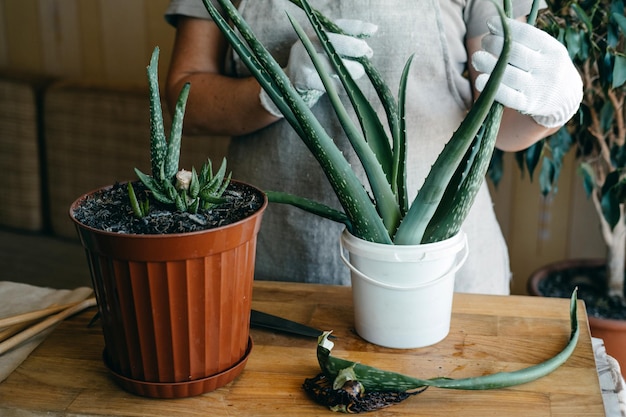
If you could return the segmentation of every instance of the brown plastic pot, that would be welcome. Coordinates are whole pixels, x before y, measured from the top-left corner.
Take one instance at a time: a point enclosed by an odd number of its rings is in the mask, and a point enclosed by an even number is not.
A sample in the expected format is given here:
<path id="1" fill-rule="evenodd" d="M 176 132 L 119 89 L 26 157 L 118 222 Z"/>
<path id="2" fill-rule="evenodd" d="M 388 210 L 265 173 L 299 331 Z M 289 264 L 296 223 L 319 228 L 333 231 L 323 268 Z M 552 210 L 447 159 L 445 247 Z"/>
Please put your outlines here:
<path id="1" fill-rule="evenodd" d="M 623 375 L 626 375 L 626 321 L 589 316 L 588 318 L 590 329 L 592 336 L 603 339 L 607 353 L 618 361 Z M 539 289 L 540 282 L 554 272 L 577 267 L 595 267 L 605 265 L 606 260 L 602 259 L 573 259 L 556 262 L 549 264 L 537 270 L 531 274 L 527 283 L 527 289 L 530 294 L 536 296 L 543 296 Z"/>
<path id="2" fill-rule="evenodd" d="M 265 199 L 261 208 L 248 218 L 220 228 L 189 233 L 154 235 L 124 235 L 90 228 L 77 221 L 73 216 L 74 208 L 92 192 L 77 199 L 70 208 L 70 214 L 86 252 L 98 305 L 105 342 L 104 361 L 119 385 L 135 394 L 158 398 L 179 398 L 201 394 L 226 385 L 242 372 L 252 347 L 249 328 L 257 235 L 267 200 L 263 193 L 257 190 Z"/>

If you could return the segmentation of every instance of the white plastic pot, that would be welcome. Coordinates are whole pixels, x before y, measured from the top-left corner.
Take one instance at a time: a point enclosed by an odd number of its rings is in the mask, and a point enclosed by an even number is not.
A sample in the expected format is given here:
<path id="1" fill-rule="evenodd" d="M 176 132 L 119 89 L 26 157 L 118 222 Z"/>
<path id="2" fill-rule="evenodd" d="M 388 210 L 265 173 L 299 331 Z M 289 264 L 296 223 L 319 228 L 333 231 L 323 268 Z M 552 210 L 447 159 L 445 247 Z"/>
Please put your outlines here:
<path id="1" fill-rule="evenodd" d="M 394 348 L 415 348 L 428 346 L 439 342 L 449 334 L 455 274 L 465 261 L 468 254 L 467 238 L 464 232 L 460 232 L 451 238 L 441 242 L 419 245 L 389 245 L 370 242 L 357 238 L 344 229 L 341 239 L 341 257 L 351 271 L 351 277 L 356 331 L 362 338 L 377 345 Z M 349 259 L 344 256 L 344 249 L 349 253 Z"/>

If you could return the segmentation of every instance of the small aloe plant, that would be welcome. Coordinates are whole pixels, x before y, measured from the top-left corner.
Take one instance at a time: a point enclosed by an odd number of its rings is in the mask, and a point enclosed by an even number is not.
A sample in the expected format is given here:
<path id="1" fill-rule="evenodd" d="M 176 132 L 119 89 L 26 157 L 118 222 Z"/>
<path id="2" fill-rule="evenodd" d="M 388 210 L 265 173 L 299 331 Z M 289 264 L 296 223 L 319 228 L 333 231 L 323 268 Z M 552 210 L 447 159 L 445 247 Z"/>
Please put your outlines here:
<path id="1" fill-rule="evenodd" d="M 506 22 L 504 49 L 487 85 L 466 117 L 437 159 L 413 203 L 407 201 L 405 162 L 406 148 L 404 117 L 404 103 L 410 57 L 401 77 L 397 101 L 373 65 L 366 59 L 360 60 L 385 109 L 390 136 L 389 138 L 377 114 L 345 67 L 329 41 L 325 31 L 338 32 L 337 28 L 319 12 L 311 8 L 306 0 L 291 0 L 304 10 L 349 98 L 359 121 L 360 128 L 353 123 L 340 99 L 330 75 L 318 58 L 308 37 L 297 21 L 289 16 L 290 21 L 314 63 L 341 124 L 364 168 L 370 187 L 365 187 L 333 140 L 293 87 L 279 65 L 257 39 L 231 2 L 227 0 L 217 0 L 241 37 L 209 0 L 203 0 L 207 10 L 230 44 L 319 162 L 335 192 L 344 210 L 336 210 L 314 201 L 280 192 L 266 191 L 270 202 L 291 204 L 318 215 L 343 223 L 352 234 L 364 240 L 386 244 L 417 244 L 444 240 L 458 233 L 485 176 L 493 150 L 503 110 L 502 106 L 493 100 L 507 63 L 510 46 L 510 36 Z M 511 10 L 510 0 L 505 3 L 507 11 Z"/>
<path id="2" fill-rule="evenodd" d="M 169 140 L 166 139 L 162 113 L 158 79 L 158 66 L 159 48 L 155 47 L 147 71 L 149 83 L 150 99 L 151 164 L 152 175 L 150 176 L 135 168 L 136 175 L 158 202 L 173 207 L 178 211 L 195 213 L 200 209 L 205 210 L 216 204 L 224 203 L 223 193 L 229 185 L 231 177 L 230 173 L 226 176 L 226 159 L 214 175 L 211 160 L 206 161 L 198 175 L 194 167 L 190 172 L 179 168 L 179 162 L 184 112 L 191 84 L 186 83 L 180 93 L 174 112 Z M 131 182 L 128 182 L 128 191 L 133 211 L 137 217 L 145 217 L 149 211 L 148 199 L 139 202 Z"/>

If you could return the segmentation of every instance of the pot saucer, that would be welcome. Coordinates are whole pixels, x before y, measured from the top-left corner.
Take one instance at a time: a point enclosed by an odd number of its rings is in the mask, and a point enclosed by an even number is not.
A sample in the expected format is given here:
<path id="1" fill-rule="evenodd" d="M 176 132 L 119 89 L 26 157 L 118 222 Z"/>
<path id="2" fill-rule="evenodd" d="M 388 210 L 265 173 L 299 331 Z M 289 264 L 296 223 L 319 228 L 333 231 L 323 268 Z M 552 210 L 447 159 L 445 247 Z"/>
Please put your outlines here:
<path id="1" fill-rule="evenodd" d="M 190 381 L 180 382 L 147 382 L 126 377 L 116 372 L 111 368 L 107 353 L 105 348 L 103 354 L 103 358 L 105 365 L 111 373 L 115 382 L 125 390 L 134 394 L 146 397 L 166 399 L 192 397 L 212 391 L 229 383 L 235 379 L 243 370 L 251 352 L 253 345 L 251 336 L 248 342 L 248 347 L 244 355 L 239 362 L 222 372 L 203 378 Z"/>

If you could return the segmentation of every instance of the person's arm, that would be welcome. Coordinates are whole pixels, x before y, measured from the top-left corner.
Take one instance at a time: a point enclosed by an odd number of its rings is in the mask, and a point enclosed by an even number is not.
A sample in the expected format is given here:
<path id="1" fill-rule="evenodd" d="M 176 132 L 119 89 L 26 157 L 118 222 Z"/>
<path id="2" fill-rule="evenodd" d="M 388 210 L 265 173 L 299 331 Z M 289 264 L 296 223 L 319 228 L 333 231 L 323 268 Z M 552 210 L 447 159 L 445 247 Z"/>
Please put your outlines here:
<path id="1" fill-rule="evenodd" d="M 180 91 L 185 82 L 191 82 L 191 87 L 185 114 L 185 128 L 187 132 L 201 132 L 212 135 L 240 135 L 250 133 L 275 122 L 278 118 L 270 114 L 261 106 L 259 96 L 261 87 L 254 77 L 236 78 L 224 76 L 222 67 L 227 47 L 227 43 L 215 23 L 209 20 L 179 16 L 175 42 L 166 83 L 166 94 L 168 105 L 173 109 Z"/>
<path id="2" fill-rule="evenodd" d="M 509 108 L 505 108 L 500 128 L 498 134 L 496 146 L 503 151 L 513 152 L 525 149 L 547 136 L 556 132 L 560 128 L 548 128 L 536 123 L 532 117 L 521 113 L 516 110 Z M 481 49 L 481 37 L 468 39 L 466 43 L 469 58 L 477 51 Z M 470 63 L 469 68 L 470 79 L 473 86 L 478 73 Z M 475 88 L 474 90 L 475 95 L 479 94 Z"/>

